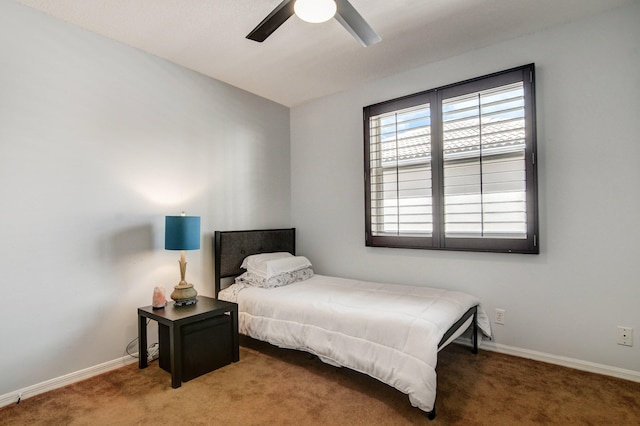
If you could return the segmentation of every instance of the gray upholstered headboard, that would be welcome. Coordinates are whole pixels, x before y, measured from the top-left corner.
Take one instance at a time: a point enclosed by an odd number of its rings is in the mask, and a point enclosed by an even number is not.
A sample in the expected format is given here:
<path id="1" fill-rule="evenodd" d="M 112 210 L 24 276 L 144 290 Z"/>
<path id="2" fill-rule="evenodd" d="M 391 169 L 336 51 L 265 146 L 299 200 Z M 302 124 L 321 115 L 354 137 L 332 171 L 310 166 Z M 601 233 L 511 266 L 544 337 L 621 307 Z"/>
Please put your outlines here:
<path id="1" fill-rule="evenodd" d="M 256 230 L 238 231 L 215 231 L 214 246 L 214 261 L 215 295 L 216 299 L 221 288 L 221 280 L 224 278 L 237 276 L 245 272 L 240 266 L 245 257 L 253 254 L 286 251 L 295 255 L 295 228 L 287 229 Z"/>

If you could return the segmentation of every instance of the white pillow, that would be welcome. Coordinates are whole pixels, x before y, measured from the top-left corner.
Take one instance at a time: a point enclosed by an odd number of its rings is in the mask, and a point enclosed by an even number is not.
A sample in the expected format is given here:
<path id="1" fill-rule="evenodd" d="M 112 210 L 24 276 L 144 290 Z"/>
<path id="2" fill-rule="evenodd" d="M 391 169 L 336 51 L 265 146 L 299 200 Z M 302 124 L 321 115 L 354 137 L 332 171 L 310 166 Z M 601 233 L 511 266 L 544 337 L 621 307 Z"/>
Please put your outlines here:
<path id="1" fill-rule="evenodd" d="M 266 278 L 268 279 L 285 273 L 294 272 L 302 269 L 311 267 L 312 266 L 309 260 L 303 256 L 293 256 L 291 257 L 286 257 L 268 261 L 266 263 Z"/>
<path id="2" fill-rule="evenodd" d="M 275 252 L 271 253 L 265 253 L 247 256 L 243 261 L 240 267 L 244 269 L 251 272 L 264 278 L 268 277 L 267 276 L 267 267 L 266 263 L 269 261 L 289 257 L 293 257 L 292 253 L 286 252 Z"/>
<path id="3" fill-rule="evenodd" d="M 268 279 L 255 275 L 250 272 L 246 272 L 235 278 L 235 284 L 231 287 L 240 286 L 244 287 L 248 286 L 264 288 L 274 288 L 309 279 L 314 275 L 312 268 L 305 268 L 295 271 L 281 274 Z"/>

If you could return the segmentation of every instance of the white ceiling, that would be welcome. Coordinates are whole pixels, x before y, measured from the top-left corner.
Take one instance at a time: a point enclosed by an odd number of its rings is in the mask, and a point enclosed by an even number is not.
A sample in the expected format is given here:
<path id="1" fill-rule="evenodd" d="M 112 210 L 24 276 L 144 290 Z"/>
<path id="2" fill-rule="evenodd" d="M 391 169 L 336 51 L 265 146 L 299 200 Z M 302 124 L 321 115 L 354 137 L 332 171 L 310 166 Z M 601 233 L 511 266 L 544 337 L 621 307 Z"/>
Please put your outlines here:
<path id="1" fill-rule="evenodd" d="M 24 4 L 71 23 L 287 106 L 294 106 L 316 98 L 345 90 L 360 84 L 461 53 L 619 6 L 637 0 L 350 0 L 352 4 L 383 39 L 379 44 L 364 48 L 335 20 L 320 24 L 308 24 L 293 16 L 263 43 L 248 40 L 244 37 L 282 0 L 16 0 Z"/>

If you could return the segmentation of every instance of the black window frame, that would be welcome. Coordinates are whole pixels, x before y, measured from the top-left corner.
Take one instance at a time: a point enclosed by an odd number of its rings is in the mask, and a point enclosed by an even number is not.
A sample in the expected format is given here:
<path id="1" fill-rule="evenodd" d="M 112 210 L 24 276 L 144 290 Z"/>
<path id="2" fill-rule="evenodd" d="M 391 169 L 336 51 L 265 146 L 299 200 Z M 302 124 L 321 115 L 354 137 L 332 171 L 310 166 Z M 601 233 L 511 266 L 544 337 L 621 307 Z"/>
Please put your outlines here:
<path id="1" fill-rule="evenodd" d="M 363 108 L 364 136 L 365 194 L 365 245 L 371 247 L 380 247 L 513 253 L 540 254 L 538 210 L 537 160 L 535 83 L 535 63 L 518 67 L 370 105 Z M 522 80 L 524 91 L 525 141 L 524 158 L 526 182 L 526 238 L 498 238 L 484 237 L 480 238 L 446 237 L 444 230 L 444 156 L 442 146 L 442 116 L 441 109 L 443 100 L 465 93 L 472 93 Z M 431 163 L 433 232 L 431 236 L 373 235 L 372 228 L 372 212 L 370 144 L 370 117 L 415 106 L 429 102 L 431 109 Z"/>

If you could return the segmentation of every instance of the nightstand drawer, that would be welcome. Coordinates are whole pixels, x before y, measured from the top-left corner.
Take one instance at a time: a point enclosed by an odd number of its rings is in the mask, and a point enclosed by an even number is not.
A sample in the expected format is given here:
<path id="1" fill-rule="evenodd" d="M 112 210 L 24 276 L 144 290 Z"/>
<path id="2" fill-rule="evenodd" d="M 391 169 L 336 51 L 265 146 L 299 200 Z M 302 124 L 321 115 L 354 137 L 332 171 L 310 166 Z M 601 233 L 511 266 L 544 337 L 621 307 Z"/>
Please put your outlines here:
<path id="1" fill-rule="evenodd" d="M 221 315 L 204 320 L 184 325 L 181 330 L 182 334 L 182 380 L 187 381 L 233 362 L 232 327 L 231 315 Z M 159 362 L 160 367 L 166 371 L 171 372 L 171 363 L 169 347 L 170 338 L 168 325 L 158 324 L 160 353 Z"/>

